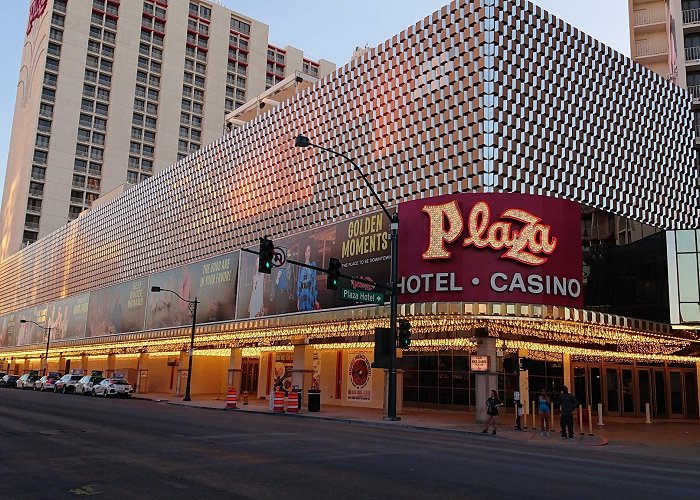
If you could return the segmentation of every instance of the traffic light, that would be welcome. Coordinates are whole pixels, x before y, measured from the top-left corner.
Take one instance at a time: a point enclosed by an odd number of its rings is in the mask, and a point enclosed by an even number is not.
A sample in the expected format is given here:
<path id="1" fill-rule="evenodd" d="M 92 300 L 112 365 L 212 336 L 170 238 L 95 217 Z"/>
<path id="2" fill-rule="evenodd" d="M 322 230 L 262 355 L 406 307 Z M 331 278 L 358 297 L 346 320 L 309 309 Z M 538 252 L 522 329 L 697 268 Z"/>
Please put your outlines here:
<path id="1" fill-rule="evenodd" d="M 401 319 L 403 320 L 399 320 L 398 329 L 398 343 L 399 347 L 403 349 L 409 347 L 411 343 L 411 325 L 408 320 Z"/>
<path id="2" fill-rule="evenodd" d="M 260 238 L 259 258 L 258 272 L 267 274 L 271 274 L 272 269 L 273 265 L 274 251 L 274 245 L 272 241 L 265 237 Z"/>
<path id="3" fill-rule="evenodd" d="M 326 288 L 330 290 L 337 290 L 338 288 L 340 273 L 342 267 L 342 263 L 338 259 L 334 258 L 330 258 L 328 265 L 327 276 L 327 283 Z"/>

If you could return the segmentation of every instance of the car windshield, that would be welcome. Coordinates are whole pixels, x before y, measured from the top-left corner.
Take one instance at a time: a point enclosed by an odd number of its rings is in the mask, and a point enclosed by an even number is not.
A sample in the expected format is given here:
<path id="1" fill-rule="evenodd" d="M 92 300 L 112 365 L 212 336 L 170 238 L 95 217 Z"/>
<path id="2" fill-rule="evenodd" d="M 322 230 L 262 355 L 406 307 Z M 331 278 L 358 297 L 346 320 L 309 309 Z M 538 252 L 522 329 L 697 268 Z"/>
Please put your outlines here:
<path id="1" fill-rule="evenodd" d="M 70 379 L 72 381 L 77 381 L 81 379 L 81 376 L 79 375 L 75 375 L 77 376 L 71 376 Z"/>
<path id="2" fill-rule="evenodd" d="M 112 381 L 113 384 L 118 385 L 129 385 L 127 381 L 123 379 L 116 379 Z"/>
<path id="3" fill-rule="evenodd" d="M 104 379 L 101 377 L 93 377 L 90 379 L 95 385 Z"/>

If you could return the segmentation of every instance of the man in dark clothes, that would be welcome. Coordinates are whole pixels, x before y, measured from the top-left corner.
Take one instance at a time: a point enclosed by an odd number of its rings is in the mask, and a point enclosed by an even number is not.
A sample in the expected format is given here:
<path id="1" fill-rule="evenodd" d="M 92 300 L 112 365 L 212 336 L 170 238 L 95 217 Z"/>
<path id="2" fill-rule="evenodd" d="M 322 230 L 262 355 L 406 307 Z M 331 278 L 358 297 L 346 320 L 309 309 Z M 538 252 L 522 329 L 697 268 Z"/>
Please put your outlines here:
<path id="1" fill-rule="evenodd" d="M 568 431 L 568 438 L 573 440 L 573 412 L 579 404 L 576 398 L 568 392 L 568 388 L 564 385 L 559 401 L 561 416 L 560 415 L 561 437 L 566 440 L 567 436 L 567 429 Z"/>

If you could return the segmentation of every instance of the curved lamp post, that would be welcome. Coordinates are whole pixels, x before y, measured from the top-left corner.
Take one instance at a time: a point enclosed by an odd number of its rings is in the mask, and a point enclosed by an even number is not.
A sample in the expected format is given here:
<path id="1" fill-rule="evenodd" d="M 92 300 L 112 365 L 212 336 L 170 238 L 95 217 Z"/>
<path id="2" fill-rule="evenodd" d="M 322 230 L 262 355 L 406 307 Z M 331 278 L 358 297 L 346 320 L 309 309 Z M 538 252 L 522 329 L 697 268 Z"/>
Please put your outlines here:
<path id="1" fill-rule="evenodd" d="M 30 320 L 20 319 L 20 323 L 30 323 L 42 328 L 45 332 L 47 338 L 44 362 L 44 376 L 48 375 L 48 355 L 50 340 L 51 327 L 45 327 L 34 321 Z"/>
<path id="2" fill-rule="evenodd" d="M 185 302 L 187 302 L 192 316 L 191 337 L 190 341 L 188 370 L 185 395 L 182 401 L 191 401 L 190 393 L 191 389 L 192 364 L 193 356 L 194 340 L 196 325 L 196 318 L 198 301 L 196 296 L 194 300 L 185 299 L 176 292 L 172 290 L 166 289 L 156 286 L 151 286 L 151 292 L 159 292 L 163 291 L 172 293 Z"/>
<path id="3" fill-rule="evenodd" d="M 390 287 L 391 291 L 390 302 L 390 330 L 394 341 L 390 356 L 388 388 L 387 420 L 401 420 L 396 414 L 397 386 L 396 328 L 397 322 L 397 285 L 398 243 L 398 229 L 399 221 L 397 213 L 391 214 L 374 189 L 365 175 L 356 163 L 349 157 L 342 153 L 311 143 L 308 137 L 299 134 L 295 140 L 295 147 L 306 147 L 310 146 L 340 157 L 349 162 L 360 175 L 370 191 L 380 206 L 390 222 L 391 248 L 391 262 Z"/>

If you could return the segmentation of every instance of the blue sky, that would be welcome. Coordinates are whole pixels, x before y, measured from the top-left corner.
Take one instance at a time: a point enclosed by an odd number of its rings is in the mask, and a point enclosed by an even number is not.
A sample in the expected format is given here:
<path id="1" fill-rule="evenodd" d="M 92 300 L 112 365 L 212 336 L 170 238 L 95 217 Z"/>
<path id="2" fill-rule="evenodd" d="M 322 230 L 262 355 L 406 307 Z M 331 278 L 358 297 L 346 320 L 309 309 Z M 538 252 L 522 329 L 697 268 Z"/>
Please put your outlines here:
<path id="1" fill-rule="evenodd" d="M 279 46 L 290 45 L 300 48 L 313 58 L 331 60 L 339 66 L 346 64 L 355 46 L 375 46 L 447 4 L 448 0 L 299 0 L 294 1 L 268 0 L 224 0 L 224 6 L 270 25 L 270 41 Z M 5 171 L 14 109 L 17 81 L 30 0 L 2 0 L 3 13 L 0 17 L 0 57 L 6 69 L 0 73 L 0 186 L 4 185 Z M 533 0 L 536 4 L 623 53 L 629 54 L 628 11 L 627 0 Z M 188 0 L 173 0 L 181 3 Z"/>

